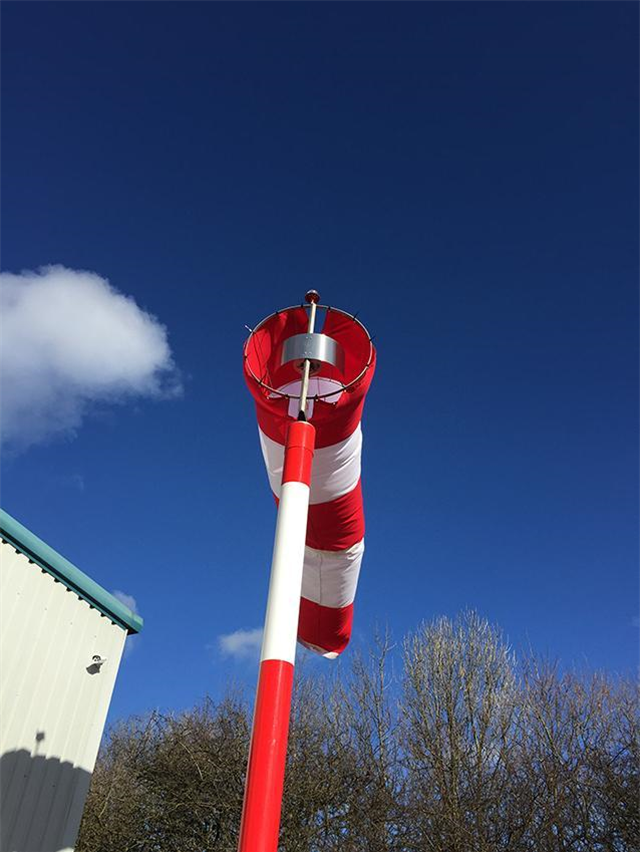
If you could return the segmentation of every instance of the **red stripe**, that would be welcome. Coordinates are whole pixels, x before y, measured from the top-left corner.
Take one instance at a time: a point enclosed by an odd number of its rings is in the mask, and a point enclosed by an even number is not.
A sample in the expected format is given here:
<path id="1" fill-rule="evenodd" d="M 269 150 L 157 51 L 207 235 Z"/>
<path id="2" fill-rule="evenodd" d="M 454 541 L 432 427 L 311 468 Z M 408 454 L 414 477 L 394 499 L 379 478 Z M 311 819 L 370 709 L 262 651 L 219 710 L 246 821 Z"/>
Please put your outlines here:
<path id="1" fill-rule="evenodd" d="M 282 797 L 294 667 L 291 663 L 278 660 L 266 660 L 261 663 L 257 692 L 247 776 L 238 850 L 242 852 L 277 852 Z"/>
<path id="2" fill-rule="evenodd" d="M 306 543 L 309 547 L 320 550 L 333 551 L 345 550 L 362 540 L 365 533 L 365 526 L 361 485 L 360 479 L 355 488 L 350 492 L 330 502 L 310 505 L 308 519 Z"/>
<path id="3" fill-rule="evenodd" d="M 367 332 L 350 318 L 334 311 L 328 311 L 322 332 L 333 338 L 343 347 L 345 355 L 345 369 L 341 377 L 331 365 L 322 365 L 318 376 L 342 380 L 346 384 L 356 381 L 335 403 L 316 402 L 311 420 L 317 430 L 316 447 L 322 448 L 345 440 L 354 430 L 361 419 L 364 399 L 371 383 L 375 369 L 376 356 Z M 285 399 L 271 399 L 268 391 L 251 376 L 250 369 L 262 381 L 276 389 L 299 377 L 292 364 L 281 365 L 280 360 L 282 342 L 292 335 L 305 330 L 306 314 L 303 307 L 275 314 L 248 340 L 244 352 L 244 371 L 245 379 L 256 403 L 259 423 L 263 432 L 274 441 L 284 445 L 287 427 L 292 420 L 288 414 L 289 401 Z M 372 361 L 366 369 L 369 356 Z"/>
<path id="4" fill-rule="evenodd" d="M 316 447 L 321 448 L 333 445 L 347 439 L 355 430 L 361 420 L 364 403 L 364 393 L 344 393 L 336 404 L 330 404 L 319 401 L 315 403 L 313 416 L 310 421 L 316 428 Z M 288 425 L 294 422 L 288 414 L 288 400 L 266 399 L 261 394 L 261 389 L 254 385 L 250 385 L 256 404 L 258 424 L 266 436 L 284 446 Z M 367 375 L 372 378 L 371 370 Z"/>
<path id="5" fill-rule="evenodd" d="M 244 369 L 245 380 L 255 401 L 259 426 L 265 435 L 284 446 L 288 425 L 295 421 L 288 415 L 289 399 L 270 397 L 268 391 L 254 380 L 248 370 L 249 363 L 256 374 L 273 387 L 281 387 L 288 381 L 292 381 L 299 377 L 291 365 L 279 366 L 279 342 L 300 330 L 305 314 L 301 309 L 274 318 L 251 338 L 245 352 Z M 323 448 L 343 441 L 353 433 L 361 419 L 364 401 L 375 372 L 376 356 L 374 348 L 371 362 L 363 377 L 342 394 L 336 403 L 316 401 L 311 421 L 316 429 L 316 448 Z M 355 322 L 330 311 L 322 331 L 338 340 L 345 349 L 345 356 L 348 362 L 344 377 L 345 383 L 355 379 L 365 366 L 370 346 L 369 338 Z M 331 367 L 327 372 L 323 367 L 319 375 L 334 378 Z"/>
<path id="6" fill-rule="evenodd" d="M 291 422 L 287 434 L 287 442 L 285 447 L 282 484 L 289 482 L 301 482 L 310 487 L 314 447 L 315 431 L 314 426 L 307 422 Z"/>
<path id="7" fill-rule="evenodd" d="M 340 608 L 325 607 L 301 597 L 298 631 L 298 638 L 301 642 L 309 644 L 328 652 L 341 653 L 346 647 L 350 639 L 353 619 L 353 604 Z"/>
<path id="8" fill-rule="evenodd" d="M 348 549 L 363 539 L 365 532 L 365 525 L 361 485 L 360 479 L 355 488 L 347 494 L 331 502 L 309 505 L 306 545 L 318 550 L 331 551 L 339 551 Z M 275 503 L 279 504 L 278 498 L 274 495 Z"/>

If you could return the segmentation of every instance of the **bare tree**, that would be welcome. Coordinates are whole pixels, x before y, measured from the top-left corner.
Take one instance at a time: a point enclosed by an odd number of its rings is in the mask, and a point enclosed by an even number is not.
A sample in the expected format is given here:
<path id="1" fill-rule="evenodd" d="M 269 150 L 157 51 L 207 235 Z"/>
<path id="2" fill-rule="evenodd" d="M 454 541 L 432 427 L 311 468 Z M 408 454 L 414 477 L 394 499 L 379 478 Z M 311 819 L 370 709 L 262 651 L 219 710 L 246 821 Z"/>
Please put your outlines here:
<path id="1" fill-rule="evenodd" d="M 601 674 L 579 676 L 532 657 L 519 665 L 498 629 L 471 611 L 452 620 L 443 618 L 422 626 L 404 641 L 399 678 L 393 675 L 397 654 L 387 634 L 375 639 L 367 656 L 353 653 L 325 678 L 300 670 L 296 676 L 279 847 L 287 852 L 640 852 L 640 795 L 638 693 L 637 685 Z M 229 696 L 217 705 L 208 700 L 188 712 L 127 720 L 110 729 L 97 763 L 77 845 L 77 852 L 236 852 L 249 741 L 249 712 L 238 696 Z"/>
<path id="2" fill-rule="evenodd" d="M 405 780 L 400 751 L 396 702 L 393 697 L 394 680 L 390 668 L 390 656 L 393 648 L 389 633 L 376 634 L 368 655 L 353 654 L 350 673 L 335 683 L 327 708 L 334 739 L 340 743 L 347 760 L 343 760 L 348 779 L 346 808 L 343 823 L 343 843 L 335 848 L 343 848 L 345 839 L 349 839 L 347 849 L 371 852 L 388 852 L 404 848 L 404 812 L 403 803 Z"/>
<path id="3" fill-rule="evenodd" d="M 533 659 L 527 662 L 523 674 L 523 722 L 521 728 L 521 744 L 523 755 L 524 783 L 535 793 L 531 837 L 537 848 L 546 852 L 564 852 L 588 850 L 619 852 L 637 849 L 640 837 L 638 771 L 638 724 L 636 692 L 627 684 L 599 674 L 581 678 L 572 673 L 560 674 L 555 665 Z"/>
<path id="4" fill-rule="evenodd" d="M 605 746 L 591 749 L 589 757 L 593 773 L 593 782 L 601 802 L 601 818 L 604 829 L 603 836 L 605 848 L 623 852 L 640 849 L 640 708 L 638 683 L 619 681 L 609 692 L 610 699 L 603 711 L 610 714 L 610 735 Z"/>
<path id="5" fill-rule="evenodd" d="M 390 694 L 392 685 L 388 662 L 391 643 L 387 635 L 377 638 L 367 659 L 356 653 L 352 656 L 350 669 L 331 680 L 303 677 L 299 681 L 294 700 L 282 821 L 281 844 L 285 850 L 327 850 L 384 852 L 403 848 L 402 839 L 403 810 L 401 803 L 404 774 L 401 767 L 394 700 Z"/>
<path id="6" fill-rule="evenodd" d="M 201 852 L 214 849 L 235 850 L 243 789 L 243 776 L 248 738 L 247 713 L 235 699 L 227 699 L 217 706 L 208 701 L 188 713 L 175 716 L 152 715 L 144 720 L 134 720 L 112 730 L 99 758 L 86 807 L 77 848 L 79 852 L 133 852 L 137 850 L 160 852 Z"/>
<path id="7" fill-rule="evenodd" d="M 411 780 L 412 799 L 411 806 L 415 849 L 461 852 L 505 848 L 519 832 L 518 826 L 507 826 L 508 819 L 521 823 L 522 816 L 510 813 L 509 803 L 514 757 L 512 749 L 515 736 L 518 707 L 514 658 L 498 630 L 471 611 L 452 621 L 444 618 L 423 626 L 405 641 L 405 661 L 403 744 Z"/>

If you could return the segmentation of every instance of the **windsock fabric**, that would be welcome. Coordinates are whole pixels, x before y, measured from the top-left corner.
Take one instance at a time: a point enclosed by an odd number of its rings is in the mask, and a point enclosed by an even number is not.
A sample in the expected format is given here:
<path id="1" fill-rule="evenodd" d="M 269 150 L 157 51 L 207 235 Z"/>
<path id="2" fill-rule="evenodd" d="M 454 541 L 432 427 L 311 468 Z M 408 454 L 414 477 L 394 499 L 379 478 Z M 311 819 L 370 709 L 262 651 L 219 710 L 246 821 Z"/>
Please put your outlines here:
<path id="1" fill-rule="evenodd" d="M 375 368 L 375 351 L 366 330 L 349 316 L 329 309 L 321 332 L 340 343 L 345 353 L 345 373 L 340 375 L 335 367 L 323 365 L 319 373 L 310 379 L 307 417 L 316 429 L 316 447 L 313 461 L 298 634 L 300 643 L 327 657 L 334 658 L 344 650 L 351 636 L 354 600 L 364 549 L 364 516 L 361 484 L 362 410 Z M 287 428 L 297 415 L 297 399 L 289 400 L 262 387 L 254 377 L 282 393 L 300 394 L 300 377 L 291 364 L 279 365 L 282 342 L 293 335 L 306 332 L 308 320 L 305 310 L 301 307 L 286 310 L 270 318 L 249 338 L 244 355 L 245 378 L 256 403 L 260 442 L 272 493 L 279 499 Z M 344 391 L 343 387 L 357 377 L 358 381 Z"/>

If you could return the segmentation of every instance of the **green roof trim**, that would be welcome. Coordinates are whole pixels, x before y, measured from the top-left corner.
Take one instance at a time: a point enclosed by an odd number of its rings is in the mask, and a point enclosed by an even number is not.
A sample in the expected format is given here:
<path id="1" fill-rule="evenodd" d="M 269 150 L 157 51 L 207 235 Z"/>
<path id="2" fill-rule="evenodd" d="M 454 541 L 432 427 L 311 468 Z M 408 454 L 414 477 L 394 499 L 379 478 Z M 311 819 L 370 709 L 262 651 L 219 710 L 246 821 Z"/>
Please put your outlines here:
<path id="1" fill-rule="evenodd" d="M 131 610 L 66 559 L 16 520 L 4 510 L 0 509 L 0 531 L 4 539 L 47 572 L 66 585 L 92 606 L 130 633 L 139 633 L 143 626 L 143 619 Z"/>

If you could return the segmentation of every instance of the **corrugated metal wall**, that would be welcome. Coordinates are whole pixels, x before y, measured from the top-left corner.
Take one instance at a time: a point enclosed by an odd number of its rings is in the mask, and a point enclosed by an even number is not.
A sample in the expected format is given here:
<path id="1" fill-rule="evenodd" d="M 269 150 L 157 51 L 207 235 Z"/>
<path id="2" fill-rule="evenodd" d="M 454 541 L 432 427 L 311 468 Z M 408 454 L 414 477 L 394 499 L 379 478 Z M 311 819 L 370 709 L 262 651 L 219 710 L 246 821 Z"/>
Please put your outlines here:
<path id="1" fill-rule="evenodd" d="M 63 585 L 5 542 L 0 543 L 0 670 L 2 678 L 0 701 L 0 783 L 1 789 L 0 852 L 56 852 L 73 849 L 127 633 Z M 90 664 L 95 653 L 107 661 L 98 669 Z"/>

